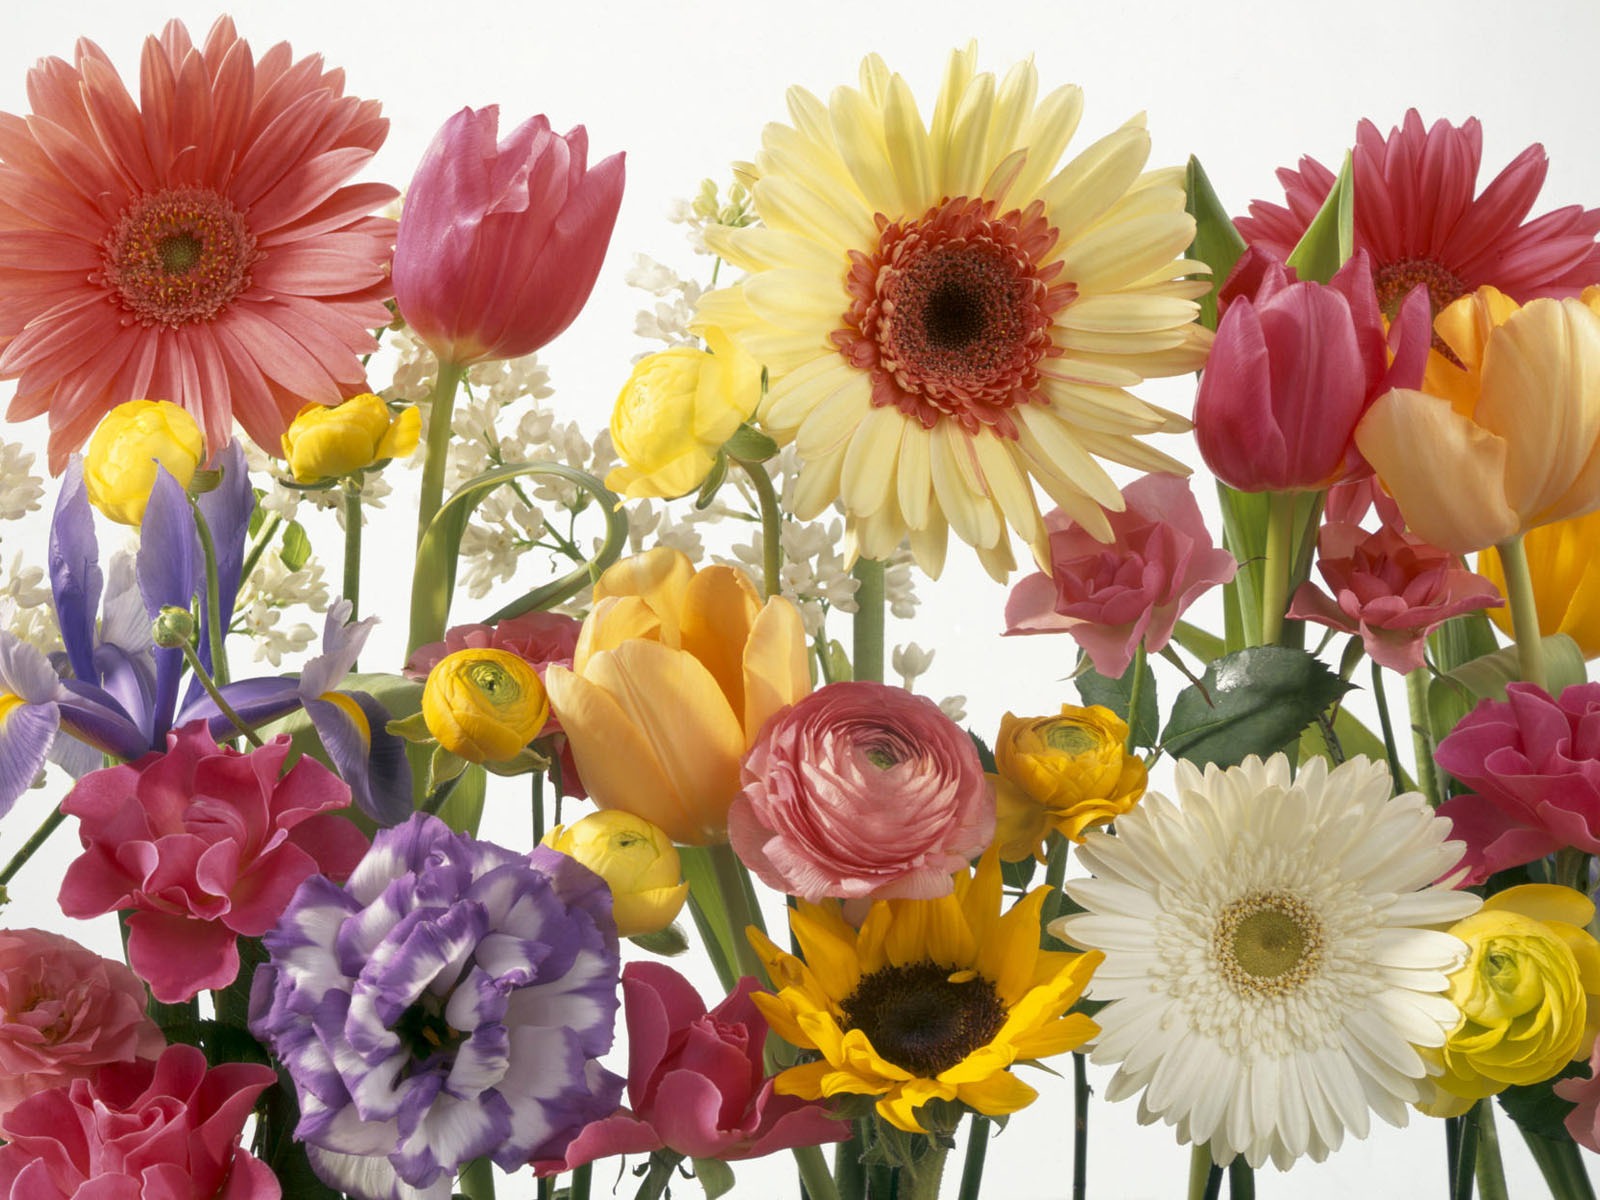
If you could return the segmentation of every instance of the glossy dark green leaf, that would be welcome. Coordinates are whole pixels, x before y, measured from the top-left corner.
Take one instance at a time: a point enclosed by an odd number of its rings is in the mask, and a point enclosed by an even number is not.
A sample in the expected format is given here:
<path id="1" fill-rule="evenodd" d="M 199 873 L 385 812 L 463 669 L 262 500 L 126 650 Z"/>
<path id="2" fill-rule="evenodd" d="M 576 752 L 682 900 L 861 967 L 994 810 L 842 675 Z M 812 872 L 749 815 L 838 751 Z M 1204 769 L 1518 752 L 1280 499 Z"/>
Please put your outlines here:
<path id="1" fill-rule="evenodd" d="M 1180 691 L 1162 735 L 1162 750 L 1196 764 L 1235 765 L 1252 753 L 1266 757 L 1293 741 L 1316 716 L 1349 690 L 1349 685 L 1306 651 L 1282 646 L 1259 646 L 1232 653 L 1210 665 L 1199 683 Z"/>

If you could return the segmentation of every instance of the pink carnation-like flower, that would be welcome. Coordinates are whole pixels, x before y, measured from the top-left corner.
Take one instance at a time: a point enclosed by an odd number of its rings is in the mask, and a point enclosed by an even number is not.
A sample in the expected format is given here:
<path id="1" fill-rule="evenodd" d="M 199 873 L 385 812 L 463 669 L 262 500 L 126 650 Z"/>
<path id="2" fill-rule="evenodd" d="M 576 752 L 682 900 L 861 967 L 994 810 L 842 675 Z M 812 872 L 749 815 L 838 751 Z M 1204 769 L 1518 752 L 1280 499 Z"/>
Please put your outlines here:
<path id="1" fill-rule="evenodd" d="M 448 628 L 442 641 L 423 645 L 410 655 L 403 670 L 410 679 L 425 680 L 432 667 L 447 655 L 468 648 L 493 648 L 513 653 L 533 665 L 542 683 L 549 664 L 571 668 L 582 621 L 560 613 L 536 611 L 505 619 L 495 624 L 470 623 Z M 559 749 L 562 795 L 577 799 L 588 798 L 577 765 L 557 714 L 552 709 L 539 739 Z"/>
<path id="2" fill-rule="evenodd" d="M 44 58 L 28 76 L 32 114 L 0 121 L 0 377 L 19 381 L 6 417 L 14 422 L 49 413 L 51 470 L 58 473 L 104 415 L 122 401 L 151 397 L 181 403 L 201 424 L 212 452 L 227 443 L 236 417 L 259 446 L 272 447 L 306 401 L 332 403 L 366 389 L 360 354 L 377 346 L 371 331 L 387 324 L 388 269 L 396 224 L 370 213 L 396 196 L 395 188 L 373 182 L 341 187 L 381 146 L 388 128 L 377 103 L 343 95 L 343 76 L 314 57 L 295 61 L 288 44 L 277 44 L 256 60 L 227 17 L 217 20 L 200 48 L 176 20 L 144 44 L 137 104 L 98 45 L 80 39 L 73 62 Z"/>
<path id="3" fill-rule="evenodd" d="M 208 1070 L 203 1052 L 189 1045 L 172 1045 L 155 1061 L 106 1066 L 93 1083 L 79 1078 L 66 1087 L 39 1092 L 23 1102 L 0 1122 L 7 1144 L 0 1148 L 0 1200 L 281 1200 L 281 1186 L 270 1169 L 239 1146 L 242 1130 L 259 1093 L 276 1082 L 276 1073 L 268 1065 L 230 1062 Z"/>
<path id="4" fill-rule="evenodd" d="M 1123 488 L 1126 507 L 1122 513 L 1107 512 L 1114 540 L 1103 544 L 1056 509 L 1045 518 L 1050 534 L 1052 572 L 1028 575 L 1013 588 L 1006 606 L 1007 635 L 1067 632 L 1079 643 L 1101 675 L 1114 678 L 1124 674 L 1141 639 L 1152 654 L 1166 646 L 1181 614 L 1204 592 L 1233 578 L 1237 565 L 1231 554 L 1215 547 L 1186 480 L 1170 475 L 1152 473 Z"/>
<path id="5" fill-rule="evenodd" d="M 1466 843 L 1467 886 L 1481 883 L 1496 871 L 1535 860 L 1566 846 L 1600 854 L 1600 682 L 1569 686 L 1557 700 L 1530 683 L 1511 683 L 1505 701 L 1484 700 L 1437 746 L 1435 761 L 1473 792 L 1447 800 L 1438 811 L 1454 823 L 1453 836 Z"/>
<path id="6" fill-rule="evenodd" d="M 989 844 L 995 825 L 995 803 L 971 739 L 930 700 L 895 687 L 869 682 L 846 682 L 825 686 L 770 719 L 745 757 L 741 769 L 742 789 L 729 810 L 729 840 L 742 861 L 768 885 L 812 902 L 828 897 L 846 899 L 932 898 L 952 892 L 952 875 Z"/>
<path id="7" fill-rule="evenodd" d="M 1494 583 L 1460 565 L 1459 558 L 1387 525 L 1372 533 L 1352 524 L 1324 524 L 1319 534 L 1319 568 L 1333 599 L 1308 582 L 1297 589 L 1287 615 L 1361 636 L 1367 655 L 1383 666 L 1403 674 L 1423 666 L 1425 637 L 1448 618 L 1504 603 Z"/>
<path id="8" fill-rule="evenodd" d="M 107 1064 L 158 1057 L 167 1044 L 157 1026 L 146 1016 L 144 983 L 124 965 L 100 956 L 67 937 L 37 929 L 0 930 L 0 1119 L 33 1093 L 91 1076 Z"/>
<path id="9" fill-rule="evenodd" d="M 610 1156 L 666 1149 L 691 1157 L 732 1161 L 847 1139 L 851 1127 L 820 1104 L 774 1093 L 774 1080 L 766 1077 L 763 1056 L 769 1026 L 749 996 L 761 986 L 751 976 L 740 979 L 733 992 L 709 1012 L 691 984 L 669 966 L 650 962 L 632 962 L 623 970 L 621 982 L 629 1044 L 628 1102 L 632 1106 L 585 1127 L 567 1147 L 563 1160 L 535 1163 L 537 1174 L 549 1175 Z"/>
<path id="10" fill-rule="evenodd" d="M 239 969 L 236 935 L 259 936 L 274 926 L 298 885 L 313 873 L 343 879 L 367 850 L 367 839 L 352 823 L 327 811 L 349 805 L 350 789 L 320 762 L 305 756 L 283 774 L 290 741 L 285 735 L 247 755 L 216 745 L 202 720 L 168 734 L 168 750 L 83 776 L 62 802 L 62 811 L 80 819 L 80 840 L 86 851 L 68 867 L 60 892 L 60 908 L 69 916 L 84 918 L 129 908 L 128 961 L 158 999 L 172 1004 L 232 983 Z"/>

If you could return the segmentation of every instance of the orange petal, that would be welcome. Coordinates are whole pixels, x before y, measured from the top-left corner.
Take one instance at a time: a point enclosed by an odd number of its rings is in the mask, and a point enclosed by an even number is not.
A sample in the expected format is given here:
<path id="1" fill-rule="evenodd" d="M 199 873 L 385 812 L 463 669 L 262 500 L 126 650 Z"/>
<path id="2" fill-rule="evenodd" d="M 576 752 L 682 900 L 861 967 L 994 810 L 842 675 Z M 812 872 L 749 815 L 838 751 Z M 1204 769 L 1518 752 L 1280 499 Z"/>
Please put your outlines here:
<path id="1" fill-rule="evenodd" d="M 721 689 L 731 712 L 742 716 L 745 708 L 742 658 L 746 642 L 760 605 L 760 600 L 746 576 L 735 568 L 718 565 L 697 572 L 686 589 L 680 616 L 680 646 L 703 664 Z"/>
<path id="2" fill-rule="evenodd" d="M 661 642 L 663 633 L 660 615 L 641 598 L 632 596 L 602 598 L 582 626 L 574 653 L 573 670 L 581 674 L 593 653 L 614 649 L 628 638 L 641 638 Z"/>
<path id="3" fill-rule="evenodd" d="M 766 721 L 778 711 L 809 694 L 812 688 L 803 621 L 797 608 L 783 596 L 769 599 L 756 616 L 743 652 L 742 668 L 744 705 L 743 714 L 747 748 L 753 743 Z"/>

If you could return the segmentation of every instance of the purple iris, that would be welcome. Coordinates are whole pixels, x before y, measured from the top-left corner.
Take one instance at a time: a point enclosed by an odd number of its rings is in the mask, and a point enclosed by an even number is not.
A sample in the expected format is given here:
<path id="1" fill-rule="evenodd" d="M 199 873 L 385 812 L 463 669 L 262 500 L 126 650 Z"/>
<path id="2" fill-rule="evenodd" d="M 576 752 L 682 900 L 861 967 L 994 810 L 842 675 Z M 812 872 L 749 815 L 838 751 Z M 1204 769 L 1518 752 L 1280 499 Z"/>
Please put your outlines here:
<path id="1" fill-rule="evenodd" d="M 616 1111 L 624 1082 L 596 1061 L 610 1048 L 618 1005 L 619 953 L 609 891 L 601 879 L 565 855 L 540 847 L 525 855 L 455 833 L 435 818 L 418 813 L 403 825 L 381 831 L 343 889 L 318 875 L 305 880 L 264 944 L 272 957 L 257 970 L 252 991 L 250 1028 L 284 1065 L 297 1089 L 302 1116 L 295 1132 L 323 1180 L 361 1200 L 448 1200 L 457 1168 L 485 1155 L 510 1172 L 536 1158 L 556 1157 L 587 1123 Z"/>

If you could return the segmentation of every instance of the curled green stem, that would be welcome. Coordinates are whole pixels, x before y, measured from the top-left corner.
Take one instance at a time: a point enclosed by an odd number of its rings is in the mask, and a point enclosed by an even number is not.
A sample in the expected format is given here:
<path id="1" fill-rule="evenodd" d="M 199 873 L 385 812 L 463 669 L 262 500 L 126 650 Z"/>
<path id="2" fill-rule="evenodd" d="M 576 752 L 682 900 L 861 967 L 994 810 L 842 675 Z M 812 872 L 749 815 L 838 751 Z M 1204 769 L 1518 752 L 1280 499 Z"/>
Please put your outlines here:
<path id="1" fill-rule="evenodd" d="M 779 500 L 771 478 L 763 463 L 734 459 L 750 479 L 758 500 L 762 527 L 763 563 L 763 589 L 766 597 L 778 596 L 781 591 L 782 546 L 781 542 L 782 512 Z"/>

